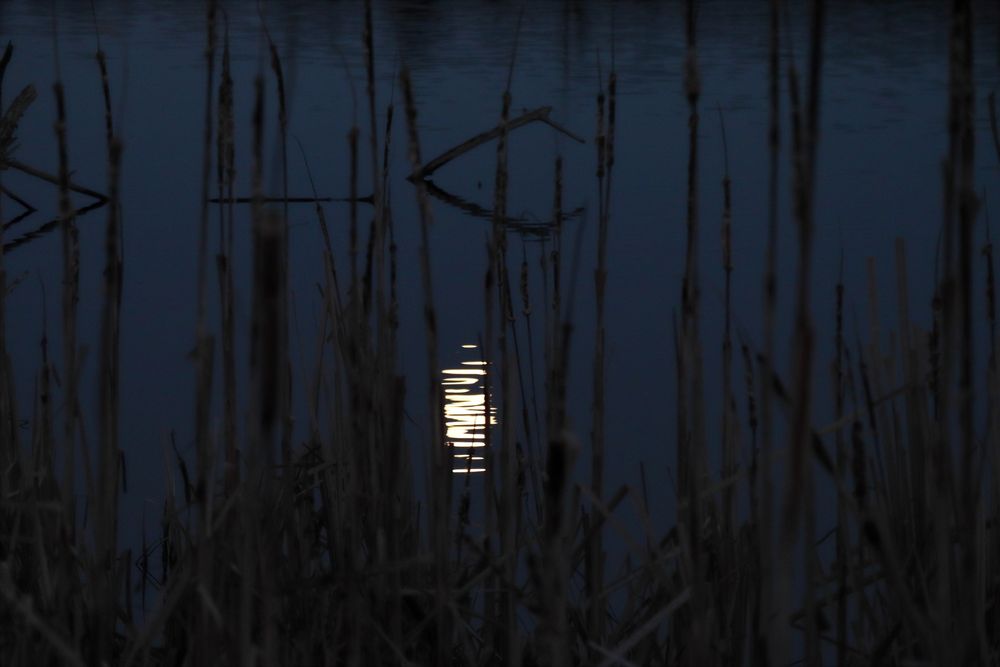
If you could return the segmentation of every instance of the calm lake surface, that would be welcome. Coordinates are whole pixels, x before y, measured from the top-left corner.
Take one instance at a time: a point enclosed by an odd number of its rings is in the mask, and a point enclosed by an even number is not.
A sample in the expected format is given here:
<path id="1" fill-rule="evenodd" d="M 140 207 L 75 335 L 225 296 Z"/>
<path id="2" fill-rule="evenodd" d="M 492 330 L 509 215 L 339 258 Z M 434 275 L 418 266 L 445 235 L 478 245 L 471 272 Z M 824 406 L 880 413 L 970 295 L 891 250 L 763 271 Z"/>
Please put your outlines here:
<path id="1" fill-rule="evenodd" d="M 585 212 L 566 223 L 565 246 L 579 245 L 578 262 L 566 261 L 565 281 L 575 286 L 571 402 L 575 432 L 586 443 L 590 427 L 597 199 L 593 137 L 599 71 L 609 71 L 613 52 L 620 90 L 608 263 L 608 489 L 636 479 L 639 464 L 662 472 L 673 465 L 674 376 L 672 318 L 680 303 L 686 191 L 687 111 L 683 88 L 683 5 L 679 2 L 526 2 L 512 86 L 514 112 L 551 104 L 553 119 L 589 141 L 583 146 L 537 123 L 511 135 L 509 212 L 532 221 L 551 219 L 553 166 L 557 154 L 566 160 L 565 206 Z M 204 12 L 201 2 L 97 1 L 96 22 L 109 62 L 114 114 L 125 146 L 123 188 L 125 275 L 122 314 L 122 440 L 129 465 L 125 524 L 137 525 L 141 505 L 154 512 L 162 496 L 164 451 L 173 431 L 181 453 L 192 452 L 194 305 L 204 89 Z M 941 210 L 941 165 L 946 149 L 948 14 L 946 2 L 842 2 L 829 6 L 819 154 L 814 314 L 820 336 L 816 364 L 823 381 L 831 354 L 834 285 L 843 260 L 850 330 L 868 331 L 867 258 L 875 259 L 883 317 L 892 324 L 893 239 L 905 238 L 911 270 L 913 309 L 925 321 Z M 706 371 L 709 397 L 718 396 L 722 313 L 721 227 L 724 119 L 733 192 L 734 324 L 750 343 L 759 342 L 767 191 L 767 103 L 768 2 L 705 0 L 699 12 L 699 57 L 702 79 L 699 190 Z M 497 123 L 520 3 L 480 0 L 375 2 L 375 28 L 380 128 L 390 99 L 401 100 L 394 75 L 404 63 L 413 73 L 425 159 Z M 323 197 L 348 194 L 348 132 L 356 117 L 367 147 L 361 2 L 264 2 L 266 23 L 283 57 L 291 107 L 289 155 L 290 195 L 310 196 L 304 156 Z M 19 128 L 18 159 L 55 173 L 53 7 L 58 22 L 58 54 L 68 102 L 70 160 L 76 182 L 103 191 L 107 180 L 95 17 L 88 2 L 0 2 L 0 39 L 16 44 L 3 99 L 33 82 L 40 94 Z M 6 171 L 3 184 L 40 209 L 5 232 L 5 241 L 22 240 L 9 252 L 10 334 L 23 414 L 29 415 L 46 313 L 52 350 L 59 351 L 61 245 L 58 233 L 29 235 L 57 214 L 54 186 Z M 450 368 L 476 358 L 461 348 L 482 336 L 488 221 L 435 199 L 431 245 L 442 364 Z M 425 360 L 418 259 L 419 229 L 409 172 L 402 112 L 396 114 L 389 174 L 400 274 L 401 370 L 408 377 L 409 433 L 415 447 L 426 442 Z M 249 194 L 250 124 L 254 76 L 261 69 L 267 78 L 269 115 L 277 106 L 255 2 L 227 4 L 236 89 L 238 194 Z M 322 277 L 321 242 L 311 205 L 290 207 L 295 324 L 291 333 L 298 382 L 313 358 L 322 311 L 315 285 Z M 997 85 L 999 47 L 996 2 L 976 4 L 977 178 L 989 209 L 996 210 L 997 158 L 990 139 L 986 97 Z M 81 217 L 81 340 L 90 347 L 82 386 L 93 388 L 99 318 L 105 210 Z M 468 202 L 490 208 L 495 154 L 491 143 L 435 173 L 435 184 Z M 527 260 L 536 308 L 534 358 L 541 364 L 541 254 L 550 248 L 535 236 L 514 234 L 509 242 L 512 270 Z M 782 312 L 789 313 L 794 266 L 786 135 L 783 140 L 780 295 Z M 237 239 L 237 322 L 242 332 L 249 328 L 249 210 Z M 792 2 L 784 59 L 806 60 L 805 6 Z M 347 206 L 328 204 L 340 266 L 347 265 Z M 268 123 L 268 189 L 280 195 L 279 153 L 274 120 Z M 85 391 L 84 426 L 92 434 L 96 391 Z M 363 149 L 360 193 L 372 190 Z M 10 221 L 19 207 L 5 198 L 2 216 Z M 779 340 L 789 341 L 791 316 L 785 315 Z M 666 499 L 672 491 L 663 484 L 653 498 Z M 822 423 L 831 413 L 824 402 L 817 410 Z M 543 393 L 540 365 L 533 383 Z M 781 122 L 788 127 L 787 93 Z"/>

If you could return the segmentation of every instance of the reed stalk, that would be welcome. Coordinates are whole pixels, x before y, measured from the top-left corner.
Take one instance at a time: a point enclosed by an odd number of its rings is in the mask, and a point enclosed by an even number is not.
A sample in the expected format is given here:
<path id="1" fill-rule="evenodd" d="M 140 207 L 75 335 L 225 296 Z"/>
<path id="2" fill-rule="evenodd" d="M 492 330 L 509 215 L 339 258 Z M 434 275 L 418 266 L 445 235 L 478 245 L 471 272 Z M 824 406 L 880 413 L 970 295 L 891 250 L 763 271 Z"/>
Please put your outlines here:
<path id="1" fill-rule="evenodd" d="M 686 628 L 677 626 L 680 631 L 690 633 L 689 663 L 693 665 L 713 661 L 714 654 L 707 623 L 710 604 L 706 593 L 703 522 L 707 517 L 708 506 L 703 500 L 702 486 L 707 478 L 703 362 L 700 334 L 700 275 L 698 264 L 700 235 L 698 197 L 698 138 L 700 118 L 698 109 L 701 87 L 697 53 L 697 2 L 688 0 L 685 6 L 685 31 L 686 47 L 684 87 L 688 110 L 688 144 L 685 260 L 681 294 L 681 321 L 678 343 L 678 404 L 679 422 L 677 450 L 678 486 L 678 522 L 685 556 L 684 561 L 685 576 L 692 589 Z"/>
<path id="2" fill-rule="evenodd" d="M 229 26 L 227 18 L 223 34 L 221 70 L 217 104 L 218 114 L 216 172 L 218 200 L 219 248 L 216 259 L 219 286 L 223 391 L 224 488 L 227 498 L 234 492 L 240 476 L 237 440 L 237 400 L 234 309 L 235 289 L 232 268 L 235 224 L 234 193 L 236 170 L 235 147 L 234 86 L 231 71 Z M 223 199 L 228 200 L 225 206 L 221 205 Z"/>
<path id="3" fill-rule="evenodd" d="M 7 282 L 5 261 L 3 247 L 3 232 L 6 226 L 0 205 L 0 364 L 0 439 L 0 465 L 3 469 L 0 473 L 0 508 L 3 504 L 3 499 L 9 498 L 17 484 L 16 474 L 18 454 L 13 433 L 9 427 L 13 422 L 9 392 L 10 381 L 7 370 L 6 309 Z M 7 68 L 13 56 L 13 44 L 8 42 L 0 59 L 0 109 L 4 109 L 3 84 Z M 7 554 L 0 552 L 0 557 L 6 558 Z M 0 519 L 5 524 L 6 516 Z"/>
<path id="4" fill-rule="evenodd" d="M 598 218 L 597 263 L 594 273 L 595 297 L 595 340 L 593 370 L 593 391 L 591 433 L 591 477 L 590 490 L 598 504 L 603 502 L 605 439 L 605 377 L 606 373 L 605 350 L 605 295 L 607 275 L 607 254 L 608 216 L 605 182 L 609 175 L 607 171 L 607 159 L 606 94 L 602 71 L 598 66 L 599 87 L 596 99 L 596 171 L 599 213 Z M 604 638 L 604 564 L 603 531 L 600 525 L 590 532 L 586 558 L 586 568 L 588 603 L 587 612 L 588 632 L 592 642 L 600 644 Z M 595 519 L 598 514 L 597 508 L 592 508 L 590 516 Z"/>
<path id="5" fill-rule="evenodd" d="M 424 302 L 424 321 L 428 367 L 428 405 L 430 420 L 430 447 L 433 531 L 433 551 L 435 566 L 436 616 L 437 633 L 435 655 L 437 665 L 447 662 L 452 640 L 446 610 L 449 587 L 449 571 L 448 524 L 451 477 L 451 455 L 443 440 L 443 397 L 438 373 L 437 334 L 437 319 L 434 305 L 429 230 L 433 220 L 425 187 L 419 182 L 415 190 L 421 223 L 420 261 Z M 409 72 L 405 68 L 400 76 L 405 102 L 409 141 L 409 157 L 414 169 L 421 165 L 421 157 L 416 108 Z"/>

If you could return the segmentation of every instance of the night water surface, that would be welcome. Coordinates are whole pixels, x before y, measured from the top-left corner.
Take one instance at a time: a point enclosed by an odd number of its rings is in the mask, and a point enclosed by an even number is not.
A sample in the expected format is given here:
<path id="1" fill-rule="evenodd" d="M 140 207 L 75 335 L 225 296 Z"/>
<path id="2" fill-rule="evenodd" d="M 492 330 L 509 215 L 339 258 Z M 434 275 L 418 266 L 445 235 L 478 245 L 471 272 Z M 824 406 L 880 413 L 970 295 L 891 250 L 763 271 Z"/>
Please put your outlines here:
<path id="1" fill-rule="evenodd" d="M 565 160 L 565 209 L 578 211 L 563 227 L 568 313 L 574 325 L 569 388 L 573 431 L 585 446 L 590 428 L 597 214 L 595 127 L 599 74 L 615 69 L 618 79 L 616 154 L 608 247 L 607 488 L 636 480 L 640 461 L 663 478 L 674 463 L 675 372 L 672 321 L 679 309 L 684 262 L 689 112 L 683 92 L 683 4 L 676 2 L 525 2 L 512 82 L 513 113 L 551 105 L 551 118 L 587 142 L 583 145 L 539 122 L 511 133 L 509 213 L 526 224 L 510 234 L 508 255 L 514 275 L 526 261 L 534 304 L 532 374 L 526 322 L 518 321 L 525 394 L 544 394 L 541 256 L 552 249 L 542 223 L 552 218 L 554 162 Z M 205 23 L 202 3 L 155 1 L 43 2 L 8 0 L 0 3 L 0 37 L 16 45 L 4 90 L 5 101 L 30 82 L 40 94 L 20 125 L 17 159 L 51 173 L 57 170 L 52 84 L 59 66 L 67 95 L 69 156 L 74 182 L 100 191 L 106 188 L 104 117 L 95 52 L 99 44 L 108 53 L 114 116 L 124 144 L 122 195 L 125 271 L 122 313 L 122 439 L 130 479 L 122 517 L 127 531 L 138 525 L 140 508 L 156 513 L 163 492 L 165 452 L 172 437 L 182 455 L 192 456 L 196 272 L 205 77 Z M 893 284 L 893 240 L 906 239 L 916 319 L 927 316 L 942 206 L 942 160 L 946 151 L 948 16 L 946 2 L 841 2 L 832 3 L 828 16 L 819 152 L 813 313 L 819 334 L 816 368 L 823 384 L 832 354 L 834 287 L 843 266 L 850 331 L 868 331 L 868 257 L 873 257 L 879 284 Z M 409 170 L 397 74 L 404 65 L 412 71 L 425 159 L 497 124 L 522 5 L 512 1 L 375 2 L 378 125 L 384 127 L 386 106 L 396 102 L 389 175 L 399 266 L 400 370 L 408 379 L 408 437 L 417 449 L 426 444 L 425 354 L 418 252 L 419 222 Z M 699 199 L 704 342 L 709 411 L 719 395 L 723 281 L 720 236 L 724 166 L 723 123 L 733 192 L 734 327 L 748 344 L 759 347 L 768 186 L 768 2 L 709 0 L 699 3 L 700 128 Z M 361 129 L 360 194 L 371 193 L 361 2 L 263 2 L 263 18 L 283 58 L 290 105 L 289 195 L 310 197 L 307 162 L 321 197 L 348 195 L 348 132 L 355 122 Z M 491 143 L 443 167 L 433 180 L 453 201 L 434 200 L 430 242 L 442 369 L 477 369 L 484 326 L 483 289 L 490 221 L 469 211 L 492 207 L 495 151 Z M 44 233 L 44 223 L 58 216 L 56 190 L 48 183 L 8 170 L 2 184 L 39 209 L 8 229 L 9 325 L 22 414 L 29 415 L 46 314 L 50 349 L 60 351 L 61 243 L 59 233 Z M 256 3 L 230 2 L 226 3 L 236 90 L 237 195 L 249 195 L 253 78 L 262 71 L 267 84 L 267 194 L 281 194 L 275 93 Z M 289 207 L 294 318 L 291 337 L 297 396 L 315 354 L 323 307 L 315 286 L 322 280 L 322 243 L 311 204 Z M 82 279 L 80 337 L 89 350 L 83 376 L 85 429 L 94 433 L 96 366 L 105 210 L 79 217 Z M 976 4 L 977 180 L 988 208 L 995 208 L 997 161 L 990 138 L 986 98 L 998 82 L 998 32 L 995 2 Z M 779 306 L 781 343 L 790 343 L 794 232 L 790 211 L 787 78 L 783 84 Z M 237 327 L 246 333 L 250 318 L 249 206 L 243 208 L 237 238 Z M 806 62 L 805 8 L 794 2 L 787 19 L 782 68 Z M 339 267 L 348 265 L 347 205 L 327 203 Z M 833 414 L 825 391 L 819 391 L 816 414 L 821 423 Z M 670 498 L 673 490 L 663 484 L 650 491 L 658 502 Z M 21 212 L 12 199 L 3 200 L 5 221 Z M 890 324 L 896 310 L 886 295 L 880 312 Z M 455 409 L 479 409 L 478 398 Z M 364 230 L 372 208 L 361 206 Z"/>

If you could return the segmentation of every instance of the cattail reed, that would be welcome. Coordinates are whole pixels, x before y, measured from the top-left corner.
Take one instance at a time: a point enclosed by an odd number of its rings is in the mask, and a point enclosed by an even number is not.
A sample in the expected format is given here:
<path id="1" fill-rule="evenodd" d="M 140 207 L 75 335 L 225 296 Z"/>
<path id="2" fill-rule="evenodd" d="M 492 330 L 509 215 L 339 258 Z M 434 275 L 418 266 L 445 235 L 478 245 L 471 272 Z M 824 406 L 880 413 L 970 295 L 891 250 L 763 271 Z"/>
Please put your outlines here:
<path id="1" fill-rule="evenodd" d="M 975 600 L 978 533 L 978 476 L 975 472 L 973 369 L 974 365 L 972 300 L 973 228 L 978 206 L 974 185 L 974 131 L 973 28 L 974 24 L 972 3 L 965 0 L 956 0 L 952 4 L 949 83 L 949 152 L 946 162 L 944 241 L 945 261 L 943 329 L 944 339 L 944 373 L 946 406 L 950 407 L 947 384 L 957 379 L 957 414 L 960 442 L 958 475 L 959 493 L 953 495 L 955 522 L 959 531 L 960 558 L 953 574 L 959 578 L 965 598 Z M 959 622 L 965 629 L 964 641 L 953 647 L 955 660 L 988 659 L 977 643 L 974 632 L 983 611 L 975 604 L 966 604 Z M 939 555 L 947 548 L 943 537 L 939 537 Z M 947 596 L 952 593 L 942 586 L 938 591 Z M 936 528 L 945 533 L 945 526 L 939 524 Z M 941 459 L 952 454 L 942 452 Z"/>
<path id="2" fill-rule="evenodd" d="M 847 606 L 850 541 L 846 500 L 843 495 L 838 493 L 837 502 L 836 552 L 837 572 L 837 599 L 836 616 L 837 666 L 843 667 L 847 660 L 847 624 L 848 610 Z M 846 399 L 844 325 L 844 294 L 843 273 L 844 259 L 841 253 L 838 281 L 835 290 L 835 357 L 833 367 L 835 417 L 839 425 L 843 419 Z M 847 472 L 847 451 L 842 427 L 838 427 L 835 436 L 837 486 L 844 484 Z M 901 319 L 901 327 L 907 327 L 906 321 Z"/>
<path id="3" fill-rule="evenodd" d="M 79 239 L 69 195 L 69 164 L 66 125 L 66 109 L 64 89 L 60 79 L 53 86 L 56 102 L 57 116 L 55 126 L 58 148 L 59 211 L 62 242 L 63 276 L 62 313 L 64 400 L 63 442 L 64 450 L 63 501 L 71 535 L 75 533 L 75 477 L 77 473 L 75 451 L 79 377 L 78 372 L 77 328 L 79 293 Z"/>
<path id="4" fill-rule="evenodd" d="M 701 92 L 700 74 L 697 56 L 697 5 L 695 0 L 688 0 L 685 6 L 685 34 L 686 44 L 684 92 L 688 106 L 688 145 L 686 219 L 685 225 L 686 243 L 681 295 L 681 321 L 677 336 L 678 390 L 678 431 L 677 456 L 678 524 L 684 552 L 684 569 L 692 590 L 689 613 L 674 627 L 690 636 L 690 664 L 698 664 L 712 660 L 712 647 L 709 637 L 707 592 L 705 586 L 705 562 L 702 554 L 703 542 L 703 521 L 706 515 L 702 497 L 702 486 L 707 474 L 704 392 L 700 330 L 700 278 L 698 264 L 699 245 L 698 164 L 699 100 Z"/>
<path id="5" fill-rule="evenodd" d="M 225 472 L 225 489 L 228 496 L 234 491 L 239 475 L 239 465 L 237 456 L 235 327 L 234 322 L 234 296 L 235 288 L 232 273 L 235 217 L 234 204 L 234 191 L 236 171 L 235 156 L 235 126 L 233 80 L 231 74 L 229 29 L 227 20 L 224 28 L 221 75 L 218 92 L 217 169 L 217 187 L 220 203 L 218 211 L 219 221 L 219 250 L 216 260 L 219 284 L 222 349 L 223 398 L 223 433 Z M 224 207 L 221 202 L 224 198 L 228 200 Z"/>
<path id="6" fill-rule="evenodd" d="M 437 337 L 437 323 L 433 297 L 433 286 L 430 261 L 429 228 L 432 222 L 431 210 L 423 181 L 418 181 L 416 190 L 421 222 L 421 246 L 420 250 L 422 283 L 424 295 L 424 322 L 427 340 L 426 345 L 428 365 L 428 407 L 431 420 L 430 439 L 431 482 L 433 495 L 431 511 L 433 552 L 435 561 L 435 586 L 438 610 L 436 656 L 438 664 L 446 663 L 451 641 L 449 626 L 444 611 L 449 584 L 448 524 L 451 477 L 451 453 L 445 446 L 443 436 L 443 398 L 438 374 Z M 405 68 L 401 74 L 409 136 L 409 156 L 414 170 L 422 164 L 417 124 L 416 108 L 409 73 Z M 490 416 L 486 413 L 487 425 Z"/>
<path id="7" fill-rule="evenodd" d="M 209 198 L 211 175 L 214 107 L 213 103 L 216 37 L 216 4 L 213 0 L 206 7 L 207 40 L 204 54 L 206 66 L 205 101 L 203 121 L 203 133 L 200 210 L 199 219 L 197 266 L 197 313 L 195 353 L 196 363 L 195 422 L 199 478 L 197 486 L 199 503 L 204 501 L 204 494 L 209 481 L 205 478 L 209 465 L 210 450 L 209 435 L 209 423 L 213 362 L 213 348 L 214 342 L 207 329 L 208 246 L 209 224 Z M 203 515 L 203 521 L 207 522 L 210 518 Z"/>
<path id="8" fill-rule="evenodd" d="M 104 300 L 100 342 L 101 346 L 98 394 L 101 412 L 97 516 L 95 523 L 95 542 L 94 584 L 98 589 L 99 601 L 92 631 L 97 644 L 94 655 L 98 660 L 107 661 L 112 657 L 112 631 L 116 624 L 119 579 L 124 573 L 120 571 L 117 555 L 119 481 L 123 474 L 123 455 L 119 443 L 120 385 L 120 321 L 123 275 L 119 186 L 122 145 L 120 140 L 110 135 L 108 149 L 108 211 L 105 237 Z M 105 93 L 109 95 L 105 71 L 103 76 Z M 110 103 L 106 98 L 106 108 L 110 110 Z M 110 112 L 107 121 L 111 127 Z"/>
<path id="9" fill-rule="evenodd" d="M 769 16 L 769 117 L 768 134 L 769 156 L 768 179 L 768 216 L 763 287 L 763 363 L 760 396 L 761 458 L 765 462 L 758 478 L 759 487 L 755 491 L 759 496 L 759 504 L 762 508 L 756 528 L 761 567 L 755 625 L 761 628 L 760 617 L 764 616 L 767 634 L 756 637 L 754 655 L 756 660 L 766 662 L 782 659 L 775 653 L 783 651 L 784 644 L 773 621 L 774 602 L 771 515 L 773 508 L 773 491 L 771 453 L 773 448 L 773 391 L 770 379 L 775 361 L 776 337 L 778 217 L 780 126 L 780 26 L 781 0 L 771 0 Z"/>
<path id="10" fill-rule="evenodd" d="M 598 219 L 597 264 L 594 272 L 596 317 L 591 445 L 591 490 L 598 502 L 602 502 L 603 490 L 605 443 L 605 377 L 606 373 L 605 350 L 605 295 L 607 276 L 607 255 L 611 184 L 614 161 L 614 136 L 616 77 L 612 55 L 612 68 L 606 88 L 602 70 L 598 67 L 599 87 L 596 101 L 597 121 L 595 142 L 597 154 Z M 603 638 L 605 609 L 604 594 L 604 561 L 603 532 L 599 527 L 592 532 L 586 561 L 589 602 L 588 611 L 588 629 L 593 638 Z"/>
<path id="11" fill-rule="evenodd" d="M 364 7 L 364 40 L 369 118 L 369 142 L 374 206 L 375 210 L 370 243 L 370 248 L 374 262 L 375 280 L 375 297 L 378 313 L 382 313 L 385 307 L 384 296 L 384 250 L 386 231 L 385 208 L 386 203 L 384 199 L 380 176 L 378 143 L 378 133 L 376 117 L 377 103 L 375 80 L 375 55 L 371 0 L 366 0 Z"/>
<path id="12" fill-rule="evenodd" d="M 793 409 L 789 445 L 792 457 L 788 472 L 789 483 L 785 499 L 780 559 L 786 563 L 799 521 L 803 521 L 805 545 L 815 543 L 815 493 L 812 481 L 812 458 L 810 454 L 810 429 L 813 389 L 812 371 L 815 342 L 815 334 L 811 320 L 810 292 L 814 228 L 814 203 L 819 104 L 823 48 L 824 14 L 824 0 L 815 0 L 811 5 L 810 46 L 805 101 L 800 100 L 798 73 L 793 62 L 789 68 L 789 88 L 792 119 L 793 165 L 793 209 L 797 231 L 798 244 L 796 284 L 793 366 Z M 819 664 L 819 640 L 815 614 L 815 587 L 818 576 L 815 559 L 806 558 L 806 659 L 809 664 Z"/>
<path id="13" fill-rule="evenodd" d="M 570 434 L 567 419 L 566 395 L 571 324 L 561 317 L 559 298 L 560 243 L 559 236 L 562 218 L 562 160 L 559 156 L 555 164 L 553 217 L 556 225 L 553 255 L 553 294 L 551 332 L 547 370 L 546 426 L 547 438 L 544 484 L 544 542 L 542 546 L 542 603 L 544 612 L 538 634 L 539 657 L 543 664 L 559 667 L 570 665 L 570 641 L 568 621 L 569 543 L 572 515 L 569 503 L 569 485 L 573 463 L 579 447 Z"/>
<path id="14" fill-rule="evenodd" d="M 355 125 L 350 131 L 348 137 L 350 160 L 349 166 L 350 180 L 349 186 L 350 210 L 349 239 L 351 288 L 352 300 L 356 300 L 355 294 L 358 276 L 357 262 L 358 242 L 357 200 L 358 194 L 358 147 L 359 129 Z"/>
<path id="15" fill-rule="evenodd" d="M 215 0 L 210 0 L 206 7 L 206 44 L 204 54 L 206 71 L 202 147 L 201 190 L 198 235 L 195 352 L 196 374 L 195 407 L 195 440 L 197 461 L 196 470 L 195 503 L 201 506 L 198 527 L 201 539 L 207 539 L 211 533 L 213 484 L 212 475 L 213 454 L 210 430 L 210 417 L 214 362 L 214 338 L 209 334 L 207 321 L 208 287 L 208 249 L 210 218 L 209 201 L 211 185 L 215 81 L 216 27 L 218 8 Z M 210 656 L 212 648 L 210 632 L 212 625 L 207 610 L 202 610 L 191 634 L 193 649 L 201 655 Z M 213 581 L 213 566 L 208 549 L 199 549 L 197 560 L 197 574 L 201 581 Z"/>
<path id="16" fill-rule="evenodd" d="M 279 371 L 279 406 L 281 425 L 280 450 L 282 457 L 282 464 L 287 467 L 291 464 L 292 417 L 291 412 L 292 389 L 291 364 L 289 357 L 288 304 L 288 269 L 289 265 L 288 250 L 288 159 L 287 152 L 288 114 L 284 73 L 278 49 L 264 23 L 263 27 L 270 55 L 270 66 L 275 78 L 278 104 L 278 127 L 280 142 L 280 159 L 282 179 L 282 211 L 279 242 L 281 255 L 276 274 L 277 288 L 281 293 L 279 300 L 279 315 L 282 329 L 279 333 L 277 354 L 281 367 Z"/>
<path id="17" fill-rule="evenodd" d="M 722 461 L 721 477 L 726 480 L 735 473 L 737 464 L 735 398 L 733 394 L 732 366 L 733 362 L 732 337 L 732 278 L 733 268 L 732 245 L 732 198 L 728 151 L 724 120 L 720 109 L 720 128 L 723 145 L 724 173 L 722 182 L 723 206 L 721 235 L 722 243 L 722 267 L 724 275 L 724 326 L 722 350 L 723 374 Z M 732 486 L 724 492 L 722 514 L 726 536 L 731 536 L 735 524 L 734 509 L 734 496 Z"/>
<path id="18" fill-rule="evenodd" d="M 511 106 L 511 90 L 523 9 L 519 15 L 512 51 L 508 67 L 506 86 L 503 92 L 497 145 L 494 184 L 494 202 L 489 250 L 493 279 L 497 293 L 499 327 L 497 331 L 501 405 L 505 411 L 510 411 L 515 403 L 512 379 L 514 363 L 510 353 L 508 335 L 513 323 L 513 310 L 507 265 L 507 233 L 506 229 L 508 184 L 508 124 Z M 518 664 L 519 655 L 513 582 L 516 569 L 516 545 L 518 506 L 517 477 L 514 421 L 505 417 L 501 421 L 499 504 L 497 508 L 501 566 L 499 570 L 502 586 L 496 601 L 496 610 L 488 609 L 487 614 L 495 613 L 498 632 L 495 638 L 495 651 L 507 665 Z"/>
<path id="19" fill-rule="evenodd" d="M 0 427 L 0 463 L 3 467 L 0 473 L 0 497 L 9 498 L 16 481 L 7 471 L 14 471 L 19 457 L 15 444 L 15 434 L 9 428 L 14 422 L 11 410 L 10 392 L 7 359 L 6 322 L 6 304 L 7 286 L 6 269 L 3 254 L 3 233 L 6 223 L 2 215 L 2 206 L 0 206 L 0 365 Z M 13 56 L 13 45 L 9 41 L 0 59 L 0 110 L 4 109 L 3 84 L 7 68 Z M 4 527 L 5 517 L 0 517 L 0 526 Z M 0 549 L 0 557 L 8 557 Z"/>

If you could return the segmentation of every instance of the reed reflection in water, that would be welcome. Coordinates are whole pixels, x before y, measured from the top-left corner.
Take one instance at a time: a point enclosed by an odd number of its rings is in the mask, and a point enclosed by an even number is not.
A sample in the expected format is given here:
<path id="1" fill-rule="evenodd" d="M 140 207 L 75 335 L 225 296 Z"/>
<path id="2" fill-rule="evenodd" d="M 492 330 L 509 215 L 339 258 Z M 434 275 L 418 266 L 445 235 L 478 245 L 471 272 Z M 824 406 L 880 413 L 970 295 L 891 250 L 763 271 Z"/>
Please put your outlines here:
<path id="1" fill-rule="evenodd" d="M 453 451 L 453 474 L 468 474 L 485 472 L 485 457 L 481 455 L 481 449 L 487 446 L 486 434 L 489 427 L 497 424 L 495 407 L 491 406 L 487 420 L 486 382 L 488 362 L 476 358 L 460 362 L 460 368 L 442 369 L 442 382 L 444 393 L 445 445 Z M 462 348 L 464 352 L 478 351 L 478 345 L 464 344 Z"/>

